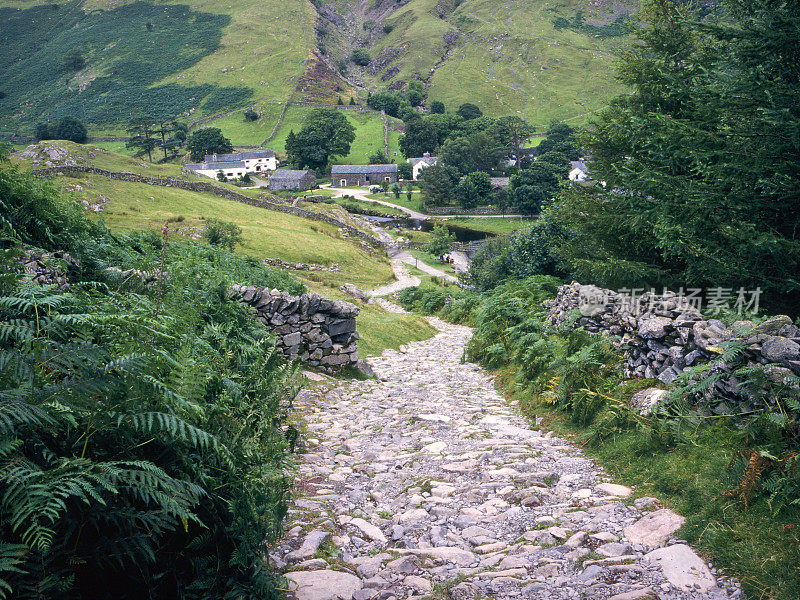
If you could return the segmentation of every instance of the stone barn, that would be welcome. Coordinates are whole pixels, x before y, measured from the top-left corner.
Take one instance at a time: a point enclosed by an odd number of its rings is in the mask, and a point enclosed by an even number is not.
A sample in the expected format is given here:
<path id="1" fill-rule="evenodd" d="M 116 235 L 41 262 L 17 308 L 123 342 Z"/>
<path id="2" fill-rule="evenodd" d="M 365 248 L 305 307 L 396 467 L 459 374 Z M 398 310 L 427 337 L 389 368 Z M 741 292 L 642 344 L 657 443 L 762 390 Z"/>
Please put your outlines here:
<path id="1" fill-rule="evenodd" d="M 273 172 L 269 179 L 268 188 L 273 191 L 286 190 L 304 191 L 316 188 L 316 173 L 312 170 L 278 170 Z"/>
<path id="2" fill-rule="evenodd" d="M 398 168 L 397 164 L 375 164 L 373 165 L 333 165 L 331 170 L 332 176 L 332 184 L 336 187 L 346 187 L 390 184 L 398 181 Z"/>

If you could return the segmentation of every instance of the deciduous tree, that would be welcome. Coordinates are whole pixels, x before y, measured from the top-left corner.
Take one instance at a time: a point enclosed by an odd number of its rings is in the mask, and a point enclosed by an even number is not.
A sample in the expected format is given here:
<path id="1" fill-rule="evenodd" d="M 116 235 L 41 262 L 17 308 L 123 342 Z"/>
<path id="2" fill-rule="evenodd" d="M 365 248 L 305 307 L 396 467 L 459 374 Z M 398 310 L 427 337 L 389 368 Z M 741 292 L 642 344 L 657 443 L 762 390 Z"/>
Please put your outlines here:
<path id="1" fill-rule="evenodd" d="M 206 155 L 232 153 L 234 149 L 229 139 L 223 136 L 222 131 L 218 128 L 206 128 L 193 132 L 187 139 L 186 146 L 190 153 L 191 160 L 198 162 L 203 160 Z"/>
<path id="2" fill-rule="evenodd" d="M 355 138 L 355 129 L 342 112 L 335 109 L 315 109 L 309 112 L 299 133 L 288 138 L 286 144 L 286 152 L 294 163 L 301 169 L 307 167 L 317 169 L 326 168 L 332 156 L 344 156 L 349 153 L 351 144 Z"/>

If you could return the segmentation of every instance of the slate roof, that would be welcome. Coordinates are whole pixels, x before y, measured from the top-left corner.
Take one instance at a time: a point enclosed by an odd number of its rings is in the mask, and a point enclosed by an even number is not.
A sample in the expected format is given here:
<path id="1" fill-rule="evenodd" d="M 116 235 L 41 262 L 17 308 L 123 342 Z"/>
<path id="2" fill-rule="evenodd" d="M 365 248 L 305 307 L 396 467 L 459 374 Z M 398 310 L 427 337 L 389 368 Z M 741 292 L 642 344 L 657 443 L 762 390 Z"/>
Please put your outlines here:
<path id="1" fill-rule="evenodd" d="M 430 166 L 434 165 L 438 162 L 439 158 L 437 157 L 420 157 L 418 158 L 409 158 L 408 161 L 414 166 L 420 163 L 424 163 Z"/>
<path id="2" fill-rule="evenodd" d="M 264 158 L 271 158 L 275 156 L 274 150 L 269 149 L 264 150 L 225 154 L 207 155 L 204 157 L 205 162 L 225 162 Z"/>
<path id="3" fill-rule="evenodd" d="M 244 169 L 246 166 L 243 161 L 230 161 L 226 162 L 208 162 L 196 164 L 187 164 L 186 167 L 191 170 L 214 170 L 234 168 L 239 168 Z"/>
<path id="4" fill-rule="evenodd" d="M 373 164 L 369 165 L 332 165 L 332 174 L 359 174 L 376 173 L 397 172 L 398 164 Z"/>
<path id="5" fill-rule="evenodd" d="M 570 161 L 570 165 L 571 169 L 573 169 L 577 168 L 584 172 L 585 172 L 589 171 L 586 165 L 583 161 Z"/>
<path id="6" fill-rule="evenodd" d="M 280 180 L 297 181 L 303 178 L 303 177 L 310 172 L 307 170 L 275 170 L 270 177 L 270 180 L 276 179 Z"/>
<path id="7" fill-rule="evenodd" d="M 510 177 L 492 177 L 490 179 L 492 187 L 500 187 L 502 188 L 510 186 Z"/>

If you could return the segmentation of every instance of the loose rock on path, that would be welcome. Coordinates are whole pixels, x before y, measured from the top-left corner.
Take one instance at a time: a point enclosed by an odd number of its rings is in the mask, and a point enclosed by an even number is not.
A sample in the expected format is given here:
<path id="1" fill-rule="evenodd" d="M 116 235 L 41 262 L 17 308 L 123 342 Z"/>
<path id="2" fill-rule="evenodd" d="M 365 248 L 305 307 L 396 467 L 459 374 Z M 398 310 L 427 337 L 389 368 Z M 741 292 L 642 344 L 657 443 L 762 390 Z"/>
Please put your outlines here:
<path id="1" fill-rule="evenodd" d="M 269 553 L 272 562 L 285 571 L 297 600 L 382 600 L 426 597 L 459 600 L 490 597 L 558 600 L 599 599 L 721 600 L 741 597 L 737 582 L 720 576 L 674 533 L 684 520 L 652 498 L 631 499 L 631 488 L 609 482 L 605 472 L 568 441 L 530 428 L 526 420 L 497 393 L 488 374 L 479 366 L 461 361 L 471 329 L 430 320 L 441 332 L 433 338 L 369 360 L 379 380 L 332 382 L 302 393 L 298 401 L 308 426 L 307 452 L 301 456 L 298 477 L 302 491 L 293 502 L 286 539 Z"/>

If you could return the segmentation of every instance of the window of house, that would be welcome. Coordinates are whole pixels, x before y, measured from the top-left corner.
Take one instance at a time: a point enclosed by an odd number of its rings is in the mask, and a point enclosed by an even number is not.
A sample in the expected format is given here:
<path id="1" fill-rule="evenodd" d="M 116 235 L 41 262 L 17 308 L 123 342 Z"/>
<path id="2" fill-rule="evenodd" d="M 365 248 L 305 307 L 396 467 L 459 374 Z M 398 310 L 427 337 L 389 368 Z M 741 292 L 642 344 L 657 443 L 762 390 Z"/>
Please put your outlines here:
<path id="1" fill-rule="evenodd" d="M 386 183 L 390 182 L 390 176 L 389 178 L 388 176 L 384 178 L 384 180 Z"/>

